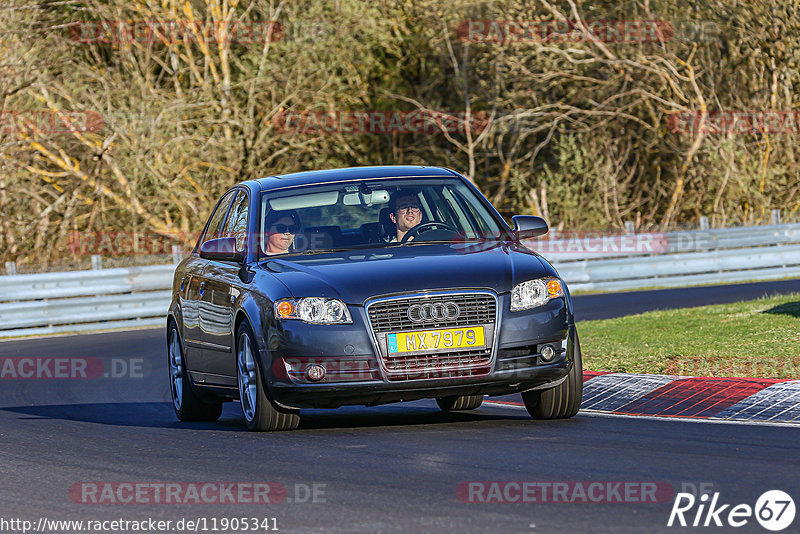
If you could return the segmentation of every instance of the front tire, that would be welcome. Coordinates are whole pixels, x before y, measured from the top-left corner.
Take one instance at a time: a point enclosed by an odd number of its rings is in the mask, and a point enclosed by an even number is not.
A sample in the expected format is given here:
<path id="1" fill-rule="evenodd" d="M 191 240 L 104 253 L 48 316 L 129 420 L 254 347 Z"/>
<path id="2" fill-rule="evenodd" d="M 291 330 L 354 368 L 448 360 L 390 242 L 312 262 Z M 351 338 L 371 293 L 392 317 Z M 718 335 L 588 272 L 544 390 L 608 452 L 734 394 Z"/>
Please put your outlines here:
<path id="1" fill-rule="evenodd" d="M 452 411 L 471 410 L 476 409 L 481 406 L 484 396 L 482 395 L 467 395 L 463 396 L 454 396 L 437 398 L 436 401 L 439 407 L 444 411 Z"/>
<path id="2" fill-rule="evenodd" d="M 577 332 L 574 327 L 570 331 L 567 350 L 572 353 L 573 366 L 564 382 L 553 388 L 545 390 L 535 390 L 522 393 L 522 399 L 529 414 L 535 419 L 561 419 L 570 418 L 578 413 L 582 400 L 582 392 L 583 384 L 581 351 Z"/>
<path id="3" fill-rule="evenodd" d="M 264 386 L 256 357 L 258 351 L 252 331 L 248 323 L 243 322 L 237 332 L 237 372 L 240 401 L 243 413 L 249 429 L 255 431 L 280 431 L 296 429 L 300 423 L 299 410 L 288 410 L 277 407 L 269 399 Z"/>
<path id="4" fill-rule="evenodd" d="M 168 333 L 168 351 L 171 391 L 174 411 L 180 421 L 215 421 L 220 417 L 222 410 L 222 402 L 204 399 L 196 390 L 189 380 L 180 336 L 175 322 L 170 322 Z"/>

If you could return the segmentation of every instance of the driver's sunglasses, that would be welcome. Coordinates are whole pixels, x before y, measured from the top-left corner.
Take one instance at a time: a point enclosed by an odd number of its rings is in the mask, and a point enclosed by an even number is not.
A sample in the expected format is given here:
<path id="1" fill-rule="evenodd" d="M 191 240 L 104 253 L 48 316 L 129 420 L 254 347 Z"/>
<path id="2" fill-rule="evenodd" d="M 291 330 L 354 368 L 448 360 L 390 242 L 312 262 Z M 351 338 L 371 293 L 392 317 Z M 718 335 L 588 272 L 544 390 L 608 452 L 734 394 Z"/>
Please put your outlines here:
<path id="1" fill-rule="evenodd" d="M 397 211 L 401 213 L 406 213 L 410 211 L 416 212 L 420 212 L 422 207 L 418 204 L 412 204 L 414 205 L 402 206 L 398 206 Z"/>
<path id="2" fill-rule="evenodd" d="M 281 234 L 285 233 L 296 234 L 299 229 L 298 225 L 294 224 L 290 225 L 282 224 L 275 224 L 270 227 L 276 233 L 281 233 Z"/>

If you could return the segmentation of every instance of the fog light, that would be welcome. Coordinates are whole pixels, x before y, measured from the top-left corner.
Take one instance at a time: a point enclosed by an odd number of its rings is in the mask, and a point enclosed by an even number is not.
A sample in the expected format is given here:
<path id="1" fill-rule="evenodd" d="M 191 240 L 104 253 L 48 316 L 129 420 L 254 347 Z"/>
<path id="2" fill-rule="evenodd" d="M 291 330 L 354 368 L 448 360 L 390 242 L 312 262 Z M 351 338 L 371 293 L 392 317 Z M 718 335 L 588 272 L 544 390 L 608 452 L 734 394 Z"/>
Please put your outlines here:
<path id="1" fill-rule="evenodd" d="M 309 380 L 314 382 L 322 380 L 325 376 L 326 372 L 324 367 L 317 364 L 313 364 L 308 366 L 306 370 L 306 375 Z"/>
<path id="2" fill-rule="evenodd" d="M 543 361 L 548 362 L 552 360 L 555 356 L 555 352 L 554 348 L 550 345 L 544 345 L 541 349 L 540 353 Z"/>

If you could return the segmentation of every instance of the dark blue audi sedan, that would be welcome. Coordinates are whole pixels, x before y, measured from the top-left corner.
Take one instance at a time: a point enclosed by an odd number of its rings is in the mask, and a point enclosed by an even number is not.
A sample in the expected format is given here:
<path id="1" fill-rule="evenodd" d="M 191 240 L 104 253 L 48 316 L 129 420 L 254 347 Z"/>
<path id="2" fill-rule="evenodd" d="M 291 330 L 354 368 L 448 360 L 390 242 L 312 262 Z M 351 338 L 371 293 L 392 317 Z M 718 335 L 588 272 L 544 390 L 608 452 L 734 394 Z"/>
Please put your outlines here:
<path id="1" fill-rule="evenodd" d="M 167 325 L 170 377 L 173 405 L 178 418 L 183 421 L 216 420 L 221 414 L 222 402 L 239 399 L 249 429 L 263 431 L 296 429 L 302 408 L 334 408 L 344 405 L 371 405 L 431 398 L 444 410 L 470 410 L 480 406 L 484 397 L 520 392 L 529 413 L 537 419 L 569 418 L 579 411 L 582 393 L 581 355 L 569 291 L 550 262 L 526 247 L 522 241 L 547 233 L 547 224 L 539 217 L 515 216 L 512 230 L 488 201 L 467 179 L 452 170 L 434 167 L 382 166 L 303 172 L 243 182 L 228 190 L 216 205 L 193 252 L 176 268 Z"/>

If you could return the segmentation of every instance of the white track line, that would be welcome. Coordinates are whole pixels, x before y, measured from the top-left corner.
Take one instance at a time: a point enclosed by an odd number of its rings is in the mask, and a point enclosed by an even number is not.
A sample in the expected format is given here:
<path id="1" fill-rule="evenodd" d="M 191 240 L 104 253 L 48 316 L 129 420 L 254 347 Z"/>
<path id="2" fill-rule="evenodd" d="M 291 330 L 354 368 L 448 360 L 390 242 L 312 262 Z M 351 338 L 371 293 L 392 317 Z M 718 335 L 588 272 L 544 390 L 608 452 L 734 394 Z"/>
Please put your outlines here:
<path id="1" fill-rule="evenodd" d="M 767 421 L 735 420 L 704 418 L 674 417 L 664 417 L 644 415 L 638 415 L 616 414 L 585 409 L 581 409 L 578 415 L 582 415 L 590 417 L 631 418 L 662 421 L 700 423 L 723 424 L 781 427 L 800 429 L 800 423 L 791 423 Z M 496 407 L 503 407 L 526 410 L 525 405 L 508 404 L 504 402 L 499 402 L 487 400 L 483 404 L 490 404 Z"/>

